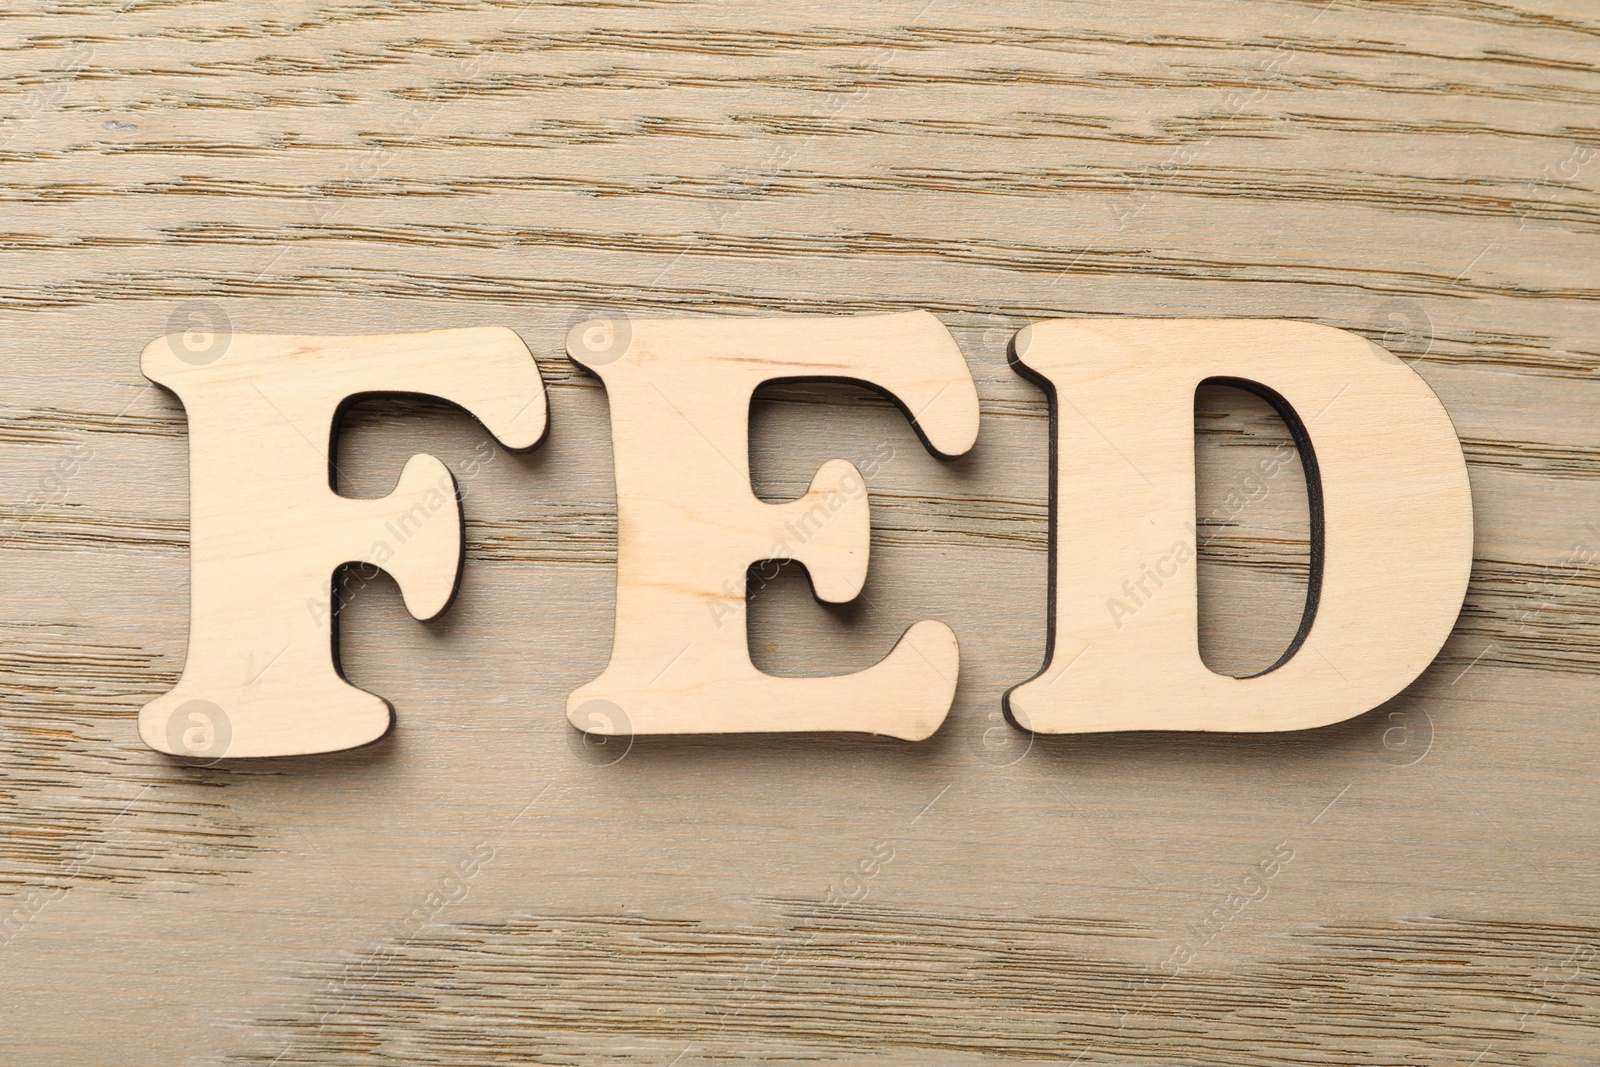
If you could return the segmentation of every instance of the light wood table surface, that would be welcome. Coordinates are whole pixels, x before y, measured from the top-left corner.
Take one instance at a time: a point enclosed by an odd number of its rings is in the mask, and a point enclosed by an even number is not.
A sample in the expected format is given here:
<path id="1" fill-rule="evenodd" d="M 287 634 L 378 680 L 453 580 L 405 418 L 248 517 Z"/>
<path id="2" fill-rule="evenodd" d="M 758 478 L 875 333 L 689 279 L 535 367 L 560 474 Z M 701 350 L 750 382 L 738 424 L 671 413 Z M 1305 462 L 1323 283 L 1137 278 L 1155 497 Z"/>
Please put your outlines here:
<path id="1" fill-rule="evenodd" d="M 0 1064 L 275 1065 L 1111 1064 L 1150 1067 L 1590 1064 L 1600 1043 L 1600 525 L 1600 8 L 1573 0 L 741 3 L 473 0 L 43 0 L 0 11 L 0 902 Z M 1007 338 L 1030 320 L 1060 316 L 1285 317 L 1356 330 L 1412 362 L 1448 408 L 1468 456 L 1477 522 L 1474 576 L 1458 626 L 1436 663 L 1400 698 L 1361 719 L 1295 735 L 1026 737 L 1000 720 L 1000 694 L 1039 668 L 1046 635 L 1048 405 L 1005 364 Z M 950 464 L 926 455 L 898 410 L 854 387 L 770 387 L 751 412 L 755 488 L 766 500 L 793 499 L 828 458 L 874 462 L 872 568 L 859 604 L 823 609 L 794 572 L 756 591 L 747 622 L 758 667 L 831 674 L 875 663 L 911 621 L 947 621 L 962 642 L 957 704 L 930 741 L 755 734 L 586 746 L 564 717 L 566 695 L 601 672 L 609 646 L 617 527 L 605 392 L 562 352 L 568 328 L 590 318 L 929 310 L 953 331 L 977 379 L 983 422 L 975 450 Z M 143 747 L 136 711 L 175 682 L 188 640 L 188 444 L 182 407 L 139 375 L 138 352 L 177 321 L 246 332 L 373 333 L 506 325 L 535 353 L 550 392 L 552 436 L 536 453 L 511 456 L 461 411 L 428 402 L 373 400 L 351 412 L 340 443 L 340 491 L 381 496 L 412 452 L 437 454 L 463 481 L 468 551 L 459 599 L 439 622 L 415 623 L 388 577 L 357 587 L 340 623 L 346 675 L 395 704 L 399 727 L 380 745 L 343 755 L 196 768 Z M 1297 622 L 1308 560 L 1304 483 L 1281 422 L 1259 400 L 1219 388 L 1196 403 L 1205 653 L 1214 669 L 1240 674 L 1274 661 Z"/>

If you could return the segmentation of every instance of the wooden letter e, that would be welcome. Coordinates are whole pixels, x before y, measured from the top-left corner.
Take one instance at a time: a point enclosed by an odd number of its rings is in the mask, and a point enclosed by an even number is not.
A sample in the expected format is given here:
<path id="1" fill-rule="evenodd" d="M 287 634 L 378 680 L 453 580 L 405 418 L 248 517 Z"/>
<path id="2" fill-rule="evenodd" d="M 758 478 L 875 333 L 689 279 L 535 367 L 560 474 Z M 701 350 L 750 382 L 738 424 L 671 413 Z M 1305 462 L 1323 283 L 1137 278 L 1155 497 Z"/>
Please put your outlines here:
<path id="1" fill-rule="evenodd" d="M 957 641 L 948 625 L 927 619 L 911 626 L 886 658 L 863 672 L 825 677 L 776 677 L 757 670 L 749 659 L 744 608 L 748 567 L 765 559 L 795 560 L 806 566 L 816 597 L 833 603 L 854 599 L 866 579 L 869 531 L 868 504 L 860 470 L 844 459 L 824 463 L 800 499 L 772 505 L 754 496 L 749 471 L 749 413 L 752 394 L 763 382 L 801 379 L 848 380 L 883 391 L 908 413 L 927 447 L 944 457 L 962 454 L 974 444 L 980 420 L 975 385 L 953 337 L 932 314 L 917 312 L 881 316 L 593 321 L 572 329 L 568 353 L 603 379 L 610 407 L 618 506 L 618 568 L 614 642 L 608 667 L 569 697 L 568 718 L 580 729 L 601 735 L 769 731 L 855 731 L 919 741 L 936 731 L 952 704 L 958 667 Z"/>

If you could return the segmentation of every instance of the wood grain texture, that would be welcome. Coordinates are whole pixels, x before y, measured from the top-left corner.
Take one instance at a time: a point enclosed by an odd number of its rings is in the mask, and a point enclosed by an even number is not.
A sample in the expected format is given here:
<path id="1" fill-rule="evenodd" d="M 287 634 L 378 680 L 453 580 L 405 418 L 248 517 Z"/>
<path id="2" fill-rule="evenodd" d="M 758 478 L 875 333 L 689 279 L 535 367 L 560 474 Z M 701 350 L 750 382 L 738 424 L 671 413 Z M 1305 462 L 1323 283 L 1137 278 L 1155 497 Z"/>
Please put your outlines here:
<path id="1" fill-rule="evenodd" d="M 1595 1043 L 1600 652 L 1600 329 L 1594 264 L 1600 220 L 1600 17 L 1573 0 L 1225 0 L 1207 4 L 915 1 L 849 7 L 816 3 L 55 0 L 0 11 L 0 860 L 0 1063 L 629 1063 L 1588 1064 Z M 1028 739 L 1000 719 L 999 696 L 1043 661 L 1047 562 L 1047 405 L 1004 365 L 1005 340 L 1030 319 L 1058 316 L 1295 318 L 1357 331 L 1409 360 L 1440 396 L 1464 443 L 1475 501 L 1475 564 L 1464 611 L 1438 662 L 1394 702 L 1347 724 L 1282 736 L 1115 735 Z M 951 328 L 976 378 L 983 423 L 973 452 L 948 465 L 926 456 L 898 411 L 850 386 L 764 388 L 752 410 L 750 459 L 759 498 L 795 499 L 825 460 L 874 458 L 872 567 L 862 599 L 824 610 L 791 572 L 752 588 L 748 622 L 755 665 L 784 674 L 840 673 L 875 663 L 914 620 L 947 621 L 962 643 L 961 681 L 949 720 L 927 743 L 779 736 L 585 744 L 563 716 L 565 696 L 605 667 L 614 604 L 616 516 L 604 391 L 562 354 L 568 328 L 594 316 L 881 314 L 918 308 Z M 389 578 L 340 580 L 342 663 L 349 680 L 394 702 L 398 729 L 370 750 L 235 769 L 186 766 L 139 743 L 137 708 L 175 683 L 186 652 L 189 556 L 186 419 L 177 401 L 139 377 L 141 347 L 202 308 L 244 332 L 350 334 L 508 325 L 533 351 L 550 392 L 551 438 L 531 455 L 509 455 L 460 410 L 426 402 L 375 400 L 350 412 L 340 444 L 340 492 L 382 497 L 411 453 L 438 454 L 462 485 L 467 558 L 457 603 L 435 624 L 413 622 Z M 1213 669 L 1241 675 L 1272 662 L 1292 635 L 1307 577 L 1305 487 L 1282 425 L 1255 399 L 1213 390 L 1197 397 L 1202 656 Z"/>

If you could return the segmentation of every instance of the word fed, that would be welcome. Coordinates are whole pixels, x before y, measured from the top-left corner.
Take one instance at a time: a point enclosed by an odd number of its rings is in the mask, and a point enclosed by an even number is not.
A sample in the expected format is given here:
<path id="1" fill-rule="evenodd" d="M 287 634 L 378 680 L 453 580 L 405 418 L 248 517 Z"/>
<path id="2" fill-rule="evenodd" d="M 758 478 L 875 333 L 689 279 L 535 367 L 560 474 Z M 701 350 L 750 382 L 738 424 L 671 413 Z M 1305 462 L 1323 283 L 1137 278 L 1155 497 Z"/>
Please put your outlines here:
<path id="1" fill-rule="evenodd" d="M 1005 695 L 1006 713 L 1018 727 L 1044 734 L 1125 730 L 1276 731 L 1322 726 L 1369 711 L 1411 683 L 1438 653 L 1462 605 L 1472 559 L 1472 510 L 1464 456 L 1446 411 L 1419 375 L 1383 348 L 1347 331 L 1293 321 L 1096 319 L 1039 321 L 1014 336 L 1011 363 L 1050 395 L 1053 451 L 1049 641 L 1042 671 Z M 610 405 L 618 512 L 617 594 L 612 652 L 604 673 L 569 695 L 568 720 L 593 734 L 851 730 L 920 741 L 938 729 L 952 705 L 958 671 L 957 635 L 941 621 L 916 622 L 880 663 L 859 672 L 828 677 L 775 677 L 753 667 L 744 626 L 723 624 L 743 607 L 750 565 L 771 559 L 803 563 L 820 600 L 845 603 L 861 592 L 868 570 L 869 508 L 860 470 L 840 458 L 823 464 L 800 499 L 774 505 L 754 496 L 747 461 L 750 399 L 767 381 L 848 380 L 881 391 L 902 409 L 931 453 L 955 458 L 973 447 L 979 431 L 978 392 L 953 336 L 930 313 L 863 316 L 588 321 L 568 334 L 568 355 L 602 379 Z M 536 448 L 548 427 L 544 382 L 525 344 L 506 327 L 378 336 L 235 335 L 220 358 L 197 359 L 167 336 L 144 349 L 143 373 L 180 397 L 190 423 L 192 598 L 188 657 L 177 687 L 142 707 L 139 732 L 151 747 L 180 756 L 212 751 L 216 736 L 196 708 L 225 708 L 228 758 L 333 752 L 377 741 L 392 726 L 392 706 L 340 677 L 330 587 L 339 566 L 362 563 L 391 573 L 412 616 L 426 621 L 447 610 L 463 563 L 460 505 L 454 475 L 433 455 L 413 455 L 387 498 L 353 499 L 332 491 L 327 463 L 300 439 L 331 442 L 341 407 L 365 393 L 414 393 L 454 402 L 478 418 L 507 450 Z M 1195 513 L 1193 394 L 1206 381 L 1238 385 L 1267 399 L 1291 428 L 1307 476 L 1312 534 L 1311 581 L 1300 630 L 1278 664 L 1241 679 L 1210 672 L 1197 653 L 1197 563 L 1187 544 Z M 626 708 L 626 726 L 595 708 Z"/>

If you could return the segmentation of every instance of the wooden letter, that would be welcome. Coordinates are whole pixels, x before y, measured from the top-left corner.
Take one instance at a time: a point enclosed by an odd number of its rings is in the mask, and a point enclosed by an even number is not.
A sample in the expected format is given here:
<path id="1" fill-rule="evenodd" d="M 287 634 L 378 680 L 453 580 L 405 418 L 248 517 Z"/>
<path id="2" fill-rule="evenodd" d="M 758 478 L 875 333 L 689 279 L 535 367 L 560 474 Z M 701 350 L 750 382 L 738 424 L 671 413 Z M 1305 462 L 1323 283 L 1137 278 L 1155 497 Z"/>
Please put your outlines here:
<path id="1" fill-rule="evenodd" d="M 536 364 L 515 332 L 503 327 L 366 337 L 235 335 L 221 357 L 198 362 L 163 338 L 144 349 L 144 375 L 176 393 L 186 408 L 190 440 L 191 546 L 191 626 L 185 667 L 176 688 L 142 708 L 139 723 L 144 742 L 165 753 L 211 758 L 276 756 L 338 751 L 378 740 L 391 727 L 392 709 L 385 700 L 348 684 L 338 673 L 332 576 L 339 565 L 358 562 L 394 575 L 410 614 L 423 621 L 441 614 L 454 594 L 462 553 L 462 523 L 454 478 L 441 461 L 425 453 L 410 457 L 392 494 L 378 499 L 348 499 L 332 489 L 332 455 L 339 410 L 354 397 L 376 393 L 424 394 L 456 402 L 480 419 L 508 449 L 530 449 L 542 439 L 546 424 L 544 389 Z"/>
<path id="2" fill-rule="evenodd" d="M 1329 327 L 1288 321 L 1062 320 L 1036 323 L 1016 335 L 1013 364 L 1051 392 L 1054 408 L 1052 630 L 1043 671 L 1007 694 L 1007 712 L 1017 725 L 1043 734 L 1133 730 L 1276 731 L 1319 727 L 1364 713 L 1392 697 L 1422 673 L 1447 638 L 1462 603 L 1472 561 L 1472 512 L 1465 461 L 1449 417 L 1424 381 L 1399 359 L 1359 336 Z M 1295 434 L 1311 492 L 1312 581 L 1299 634 L 1275 667 L 1243 680 L 1206 669 L 1198 654 L 1193 409 L 1195 388 L 1206 379 L 1248 388 L 1272 402 Z"/>
<path id="3" fill-rule="evenodd" d="M 844 603 L 860 593 L 867 571 L 869 515 L 863 478 L 853 463 L 834 459 L 821 467 L 804 497 L 778 505 L 756 498 L 750 481 L 748 436 L 751 395 L 765 381 L 806 379 L 853 380 L 883 391 L 909 413 L 925 444 L 939 456 L 958 456 L 973 446 L 979 425 L 975 385 L 953 337 L 931 314 L 919 313 L 837 318 L 620 320 L 582 323 L 568 335 L 568 354 L 603 378 L 610 405 L 618 502 L 618 579 L 614 644 L 606 671 L 569 697 L 568 719 L 591 734 L 855 730 L 919 741 L 936 731 L 952 703 L 958 667 L 957 639 L 941 621 L 921 621 L 909 628 L 885 660 L 857 674 L 802 678 L 765 675 L 750 663 L 744 612 L 748 566 L 766 559 L 796 560 L 806 567 L 818 599 Z"/>

